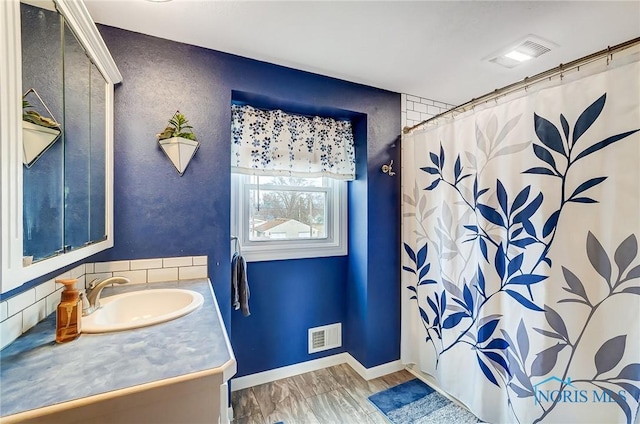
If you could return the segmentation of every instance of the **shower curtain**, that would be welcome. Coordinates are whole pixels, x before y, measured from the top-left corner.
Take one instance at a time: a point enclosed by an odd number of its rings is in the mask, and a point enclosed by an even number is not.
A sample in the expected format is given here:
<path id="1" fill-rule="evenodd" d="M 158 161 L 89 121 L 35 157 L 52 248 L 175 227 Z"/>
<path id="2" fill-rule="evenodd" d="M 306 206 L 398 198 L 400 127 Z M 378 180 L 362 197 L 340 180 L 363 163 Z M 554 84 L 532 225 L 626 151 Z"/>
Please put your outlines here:
<path id="1" fill-rule="evenodd" d="M 629 59 L 625 65 L 588 74 L 577 72 L 572 79 L 489 104 L 411 132 L 403 138 L 402 309 L 402 362 L 415 364 L 436 379 L 438 386 L 465 404 L 478 418 L 491 423 L 634 423 L 639 421 L 640 363 L 640 159 L 640 63 Z"/>

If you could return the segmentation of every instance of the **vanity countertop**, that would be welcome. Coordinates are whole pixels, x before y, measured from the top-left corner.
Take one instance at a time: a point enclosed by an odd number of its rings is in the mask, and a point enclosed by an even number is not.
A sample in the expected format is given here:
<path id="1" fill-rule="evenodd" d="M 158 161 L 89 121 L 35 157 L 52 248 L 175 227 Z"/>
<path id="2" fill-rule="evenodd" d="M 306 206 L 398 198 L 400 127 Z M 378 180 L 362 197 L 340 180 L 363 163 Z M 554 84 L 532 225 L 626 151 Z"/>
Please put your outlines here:
<path id="1" fill-rule="evenodd" d="M 209 280 L 200 279 L 142 285 L 131 285 L 106 288 L 101 297 L 133 290 L 150 290 L 162 288 L 179 288 L 197 291 L 204 296 L 204 304 L 192 313 L 172 321 L 133 330 L 100 334 L 83 334 L 74 341 L 63 344 L 55 344 L 55 312 L 0 352 L 0 416 L 5 416 L 167 379 L 193 374 L 222 373 L 225 381 L 235 373 L 236 364 Z"/>

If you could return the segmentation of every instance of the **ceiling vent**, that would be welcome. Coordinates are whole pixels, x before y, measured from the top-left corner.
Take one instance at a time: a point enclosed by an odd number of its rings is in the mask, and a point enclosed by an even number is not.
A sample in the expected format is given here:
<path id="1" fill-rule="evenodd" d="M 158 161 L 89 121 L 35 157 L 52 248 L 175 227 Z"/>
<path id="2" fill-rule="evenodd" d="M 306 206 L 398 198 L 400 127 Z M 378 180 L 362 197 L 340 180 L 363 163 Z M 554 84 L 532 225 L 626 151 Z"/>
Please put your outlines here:
<path id="1" fill-rule="evenodd" d="M 550 51 L 557 46 L 556 44 L 533 35 L 528 35 L 527 37 L 491 55 L 484 59 L 496 64 L 509 68 L 513 68 L 521 64 L 538 57 Z"/>

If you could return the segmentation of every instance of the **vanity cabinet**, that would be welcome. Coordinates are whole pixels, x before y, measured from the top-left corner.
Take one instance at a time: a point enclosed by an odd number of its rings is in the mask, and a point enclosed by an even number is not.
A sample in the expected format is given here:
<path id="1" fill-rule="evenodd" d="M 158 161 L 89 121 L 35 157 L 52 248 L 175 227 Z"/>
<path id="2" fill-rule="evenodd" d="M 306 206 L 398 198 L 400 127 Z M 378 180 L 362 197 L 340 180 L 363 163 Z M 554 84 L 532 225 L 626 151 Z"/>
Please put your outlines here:
<path id="1" fill-rule="evenodd" d="M 237 370 L 237 365 L 210 281 L 206 279 L 156 283 L 146 288 L 137 285 L 138 290 L 150 291 L 156 289 L 177 288 L 195 291 L 203 296 L 203 305 L 187 315 L 162 323 L 136 329 L 99 334 L 83 334 L 75 341 L 59 345 L 55 344 L 55 316 L 50 316 L 0 352 L 0 420 L 3 424 L 116 423 L 210 423 L 229 424 L 228 395 L 228 382 Z M 111 293 L 122 293 L 136 289 L 136 285 L 113 287 Z"/>
<path id="2" fill-rule="evenodd" d="M 0 59 L 3 71 L 0 76 L 0 165 L 2 242 L 0 250 L 2 262 L 1 293 L 7 292 L 37 277 L 49 273 L 113 246 L 113 199 L 111 191 L 113 176 L 113 105 L 114 87 L 122 78 L 84 4 L 78 0 L 2 0 L 0 4 Z M 31 110 L 59 124 L 59 136 L 40 153 L 27 155 L 23 149 L 31 149 L 29 134 L 34 126 L 22 120 L 24 110 Z M 23 99 L 28 102 L 28 108 L 24 109 Z"/>

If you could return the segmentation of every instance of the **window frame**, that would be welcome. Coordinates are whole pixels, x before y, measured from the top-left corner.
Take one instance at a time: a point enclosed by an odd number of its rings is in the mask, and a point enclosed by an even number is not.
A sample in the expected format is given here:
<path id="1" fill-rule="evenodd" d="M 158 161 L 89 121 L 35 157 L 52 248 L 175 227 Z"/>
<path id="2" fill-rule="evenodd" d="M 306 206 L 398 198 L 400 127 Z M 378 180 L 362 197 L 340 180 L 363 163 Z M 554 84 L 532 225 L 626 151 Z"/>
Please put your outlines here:
<path id="1" fill-rule="evenodd" d="M 231 177 L 231 235 L 238 238 L 244 259 L 248 262 L 342 256 L 348 254 L 348 213 L 347 209 L 348 197 L 348 181 L 323 177 L 328 184 L 322 188 L 314 187 L 307 187 L 312 191 L 322 191 L 327 193 L 326 230 L 327 238 L 308 239 L 266 240 L 253 241 L 249 239 L 249 191 L 256 186 L 250 182 L 251 175 L 232 172 Z M 273 189 L 273 184 L 260 185 L 260 188 Z"/>

